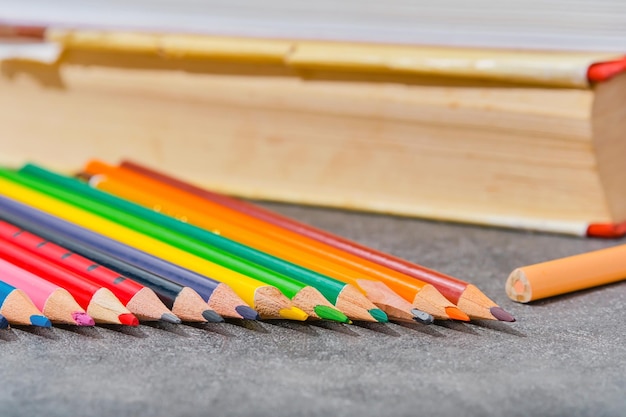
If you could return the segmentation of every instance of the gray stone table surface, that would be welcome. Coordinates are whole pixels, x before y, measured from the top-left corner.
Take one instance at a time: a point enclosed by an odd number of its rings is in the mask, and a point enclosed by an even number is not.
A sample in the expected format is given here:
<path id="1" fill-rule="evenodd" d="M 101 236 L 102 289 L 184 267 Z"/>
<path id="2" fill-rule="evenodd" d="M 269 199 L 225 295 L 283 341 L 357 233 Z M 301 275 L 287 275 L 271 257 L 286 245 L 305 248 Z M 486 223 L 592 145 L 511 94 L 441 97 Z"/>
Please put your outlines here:
<path id="1" fill-rule="evenodd" d="M 132 329 L 115 327 L 86 329 L 60 328 L 37 330 L 22 328 L 0 332 L 0 417 L 25 416 L 271 416 L 626 416 L 625 283 L 617 284 L 526 305 L 510 302 L 504 292 L 504 280 L 514 267 L 622 243 L 440 223 L 386 216 L 283 205 L 266 205 L 278 211 L 361 242 L 472 282 L 519 319 L 516 323 L 483 322 L 470 324 L 443 322 L 432 326 L 387 324 L 349 325 L 318 323 L 303 324 L 280 321 L 257 323 L 234 322 L 197 326 L 154 324 Z"/>

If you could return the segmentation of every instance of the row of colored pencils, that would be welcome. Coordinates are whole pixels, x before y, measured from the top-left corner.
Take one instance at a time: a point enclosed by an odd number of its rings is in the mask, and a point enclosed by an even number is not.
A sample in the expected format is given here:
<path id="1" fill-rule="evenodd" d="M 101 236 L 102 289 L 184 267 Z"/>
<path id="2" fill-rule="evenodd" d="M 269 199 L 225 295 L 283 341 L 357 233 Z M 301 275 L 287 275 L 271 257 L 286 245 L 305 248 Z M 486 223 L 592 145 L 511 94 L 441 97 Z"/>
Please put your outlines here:
<path id="1" fill-rule="evenodd" d="M 415 321 L 429 325 L 434 319 L 467 321 L 471 319 L 514 321 L 513 317 L 488 298 L 476 287 L 463 281 L 357 244 L 245 202 L 206 190 L 129 161 L 113 166 L 96 160 L 88 162 L 78 177 L 65 176 L 29 163 L 17 170 L 0 169 L 0 327 L 12 324 L 48 326 L 52 323 L 91 325 L 98 323 L 136 325 L 141 321 L 162 320 L 170 322 L 221 322 L 224 318 L 255 319 L 328 320 L 345 323 L 353 321 Z"/>

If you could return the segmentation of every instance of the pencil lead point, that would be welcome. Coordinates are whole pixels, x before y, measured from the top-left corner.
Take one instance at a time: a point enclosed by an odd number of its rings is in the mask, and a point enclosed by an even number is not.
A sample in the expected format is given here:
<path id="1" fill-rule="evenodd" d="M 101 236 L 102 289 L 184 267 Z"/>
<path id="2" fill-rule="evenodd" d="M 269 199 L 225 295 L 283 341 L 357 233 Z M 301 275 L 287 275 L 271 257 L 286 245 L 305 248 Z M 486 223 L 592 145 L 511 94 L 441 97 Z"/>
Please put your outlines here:
<path id="1" fill-rule="evenodd" d="M 491 306 L 490 311 L 493 316 L 500 321 L 509 322 L 515 322 L 516 320 L 512 315 L 500 307 L 492 307 Z"/>
<path id="2" fill-rule="evenodd" d="M 318 305 L 313 308 L 315 312 L 321 319 L 345 323 L 351 322 L 347 316 L 337 309 L 329 306 Z"/>
<path id="3" fill-rule="evenodd" d="M 368 310 L 369 314 L 377 321 L 379 322 L 386 323 L 389 321 L 388 317 L 385 312 L 379 309 L 372 309 Z"/>
<path id="4" fill-rule="evenodd" d="M 259 320 L 260 318 L 258 312 L 250 307 L 245 305 L 240 305 L 235 308 L 235 309 L 238 314 L 242 316 L 242 318 L 252 320 Z"/>
<path id="5" fill-rule="evenodd" d="M 179 318 L 175 315 L 171 313 L 165 313 L 161 315 L 161 319 L 162 321 L 176 324 L 180 324 L 182 322 L 180 318 Z"/>
<path id="6" fill-rule="evenodd" d="M 124 314 L 119 314 L 118 318 L 121 324 L 129 326 L 138 326 L 139 322 L 137 318 L 132 314 L 128 313 Z"/>
<path id="7" fill-rule="evenodd" d="M 208 322 L 213 323 L 219 323 L 224 322 L 224 318 L 214 311 L 209 309 L 202 311 L 202 315 L 204 319 Z"/>
<path id="8" fill-rule="evenodd" d="M 462 311 L 456 307 L 455 307 L 449 306 L 451 307 L 445 307 L 445 311 L 446 313 L 449 317 L 451 319 L 462 321 L 470 321 L 470 317 Z"/>
<path id="9" fill-rule="evenodd" d="M 434 323 L 434 317 L 428 313 L 425 312 L 421 310 L 416 309 L 412 309 L 411 312 L 414 318 L 414 320 L 422 324 L 429 325 Z"/>
<path id="10" fill-rule="evenodd" d="M 86 313 L 82 312 L 74 312 L 71 314 L 73 319 L 76 323 L 76 325 L 81 326 L 94 326 L 95 322 L 93 318 Z"/>
<path id="11" fill-rule="evenodd" d="M 292 320 L 301 321 L 305 321 L 308 317 L 308 315 L 303 311 L 296 307 L 293 307 L 289 308 L 285 308 L 280 310 L 279 313 L 282 318 Z"/>
<path id="12" fill-rule="evenodd" d="M 40 315 L 34 315 L 30 316 L 30 321 L 32 325 L 40 327 L 44 327 L 48 328 L 52 326 L 51 322 L 50 321 L 47 317 Z"/>

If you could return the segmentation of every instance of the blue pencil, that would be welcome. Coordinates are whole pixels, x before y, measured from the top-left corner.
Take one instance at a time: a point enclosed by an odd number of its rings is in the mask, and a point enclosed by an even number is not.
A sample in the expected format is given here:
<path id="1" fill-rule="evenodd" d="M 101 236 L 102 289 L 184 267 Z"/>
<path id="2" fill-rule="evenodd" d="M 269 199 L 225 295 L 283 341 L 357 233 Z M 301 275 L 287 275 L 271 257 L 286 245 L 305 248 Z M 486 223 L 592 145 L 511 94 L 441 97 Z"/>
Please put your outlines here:
<path id="1" fill-rule="evenodd" d="M 9 323 L 16 325 L 31 325 L 41 327 L 51 327 L 51 323 L 49 319 L 42 315 L 40 311 L 35 306 L 28 296 L 20 290 L 0 280 L 0 313 L 3 317 Z M 0 277 L 2 272 L 0 268 Z"/>
<path id="2" fill-rule="evenodd" d="M 7 319 L 4 316 L 0 315 L 0 329 L 6 329 L 9 327 L 9 323 Z"/>

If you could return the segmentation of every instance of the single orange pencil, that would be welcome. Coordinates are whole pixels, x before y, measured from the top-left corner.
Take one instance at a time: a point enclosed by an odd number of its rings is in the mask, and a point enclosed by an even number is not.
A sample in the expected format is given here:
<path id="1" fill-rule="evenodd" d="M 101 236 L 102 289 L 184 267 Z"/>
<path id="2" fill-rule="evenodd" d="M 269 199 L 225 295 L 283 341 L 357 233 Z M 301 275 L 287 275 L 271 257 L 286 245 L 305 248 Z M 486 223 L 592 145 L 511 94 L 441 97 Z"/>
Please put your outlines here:
<path id="1" fill-rule="evenodd" d="M 87 174 L 104 176 L 93 183 L 99 188 L 178 218 L 182 218 L 191 223 L 265 252 L 342 281 L 357 286 L 367 294 L 367 280 L 379 280 L 412 304 L 413 308 L 424 311 L 439 319 L 451 318 L 466 321 L 470 318 L 444 297 L 431 285 L 382 266 L 313 240 L 237 212 L 128 170 L 111 166 L 98 161 L 92 161 L 84 168 Z"/>
<path id="2" fill-rule="evenodd" d="M 507 294 L 512 300 L 523 303 L 616 282 L 626 279 L 626 244 L 613 247 L 518 268 L 512 271 L 506 282 L 505 287 Z"/>

